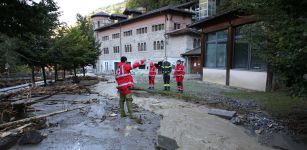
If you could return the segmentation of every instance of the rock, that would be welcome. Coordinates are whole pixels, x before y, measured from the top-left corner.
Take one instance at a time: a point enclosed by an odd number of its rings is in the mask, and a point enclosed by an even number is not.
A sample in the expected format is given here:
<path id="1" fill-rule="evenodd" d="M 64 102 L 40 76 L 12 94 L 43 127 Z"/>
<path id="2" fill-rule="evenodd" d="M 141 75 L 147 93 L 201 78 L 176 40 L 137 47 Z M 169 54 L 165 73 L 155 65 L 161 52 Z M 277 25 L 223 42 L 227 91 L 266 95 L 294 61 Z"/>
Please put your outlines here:
<path id="1" fill-rule="evenodd" d="M 211 109 L 207 112 L 209 113 L 207 114 L 214 115 L 227 119 L 230 119 L 235 116 L 236 112 L 237 111 L 229 111 L 221 109 Z"/>
<path id="2" fill-rule="evenodd" d="M 119 114 L 114 113 L 113 113 L 108 116 L 113 117 L 119 116 L 117 115 Z"/>
<path id="3" fill-rule="evenodd" d="M 242 122 L 240 118 L 238 117 L 233 117 L 231 120 L 232 123 L 236 125 L 240 125 Z"/>
<path id="4" fill-rule="evenodd" d="M 27 133 L 22 136 L 19 142 L 20 145 L 35 144 L 37 144 L 41 142 L 45 137 L 46 139 L 46 136 L 44 136 L 39 132 L 35 130 L 33 131 L 31 131 Z"/>
<path id="5" fill-rule="evenodd" d="M 175 150 L 179 148 L 178 144 L 177 144 L 176 140 L 160 135 L 158 135 L 157 146 L 157 148 L 169 150 Z"/>
<path id="6" fill-rule="evenodd" d="M 263 129 L 257 129 L 259 130 L 255 130 L 255 133 L 259 135 L 260 134 L 263 132 Z"/>
<path id="7" fill-rule="evenodd" d="M 255 131 L 249 128 L 247 128 L 247 130 L 246 128 L 244 132 L 248 135 L 250 136 L 254 136 L 255 135 Z"/>
<path id="8" fill-rule="evenodd" d="M 137 128 L 137 130 L 143 132 L 147 130 L 144 128 Z"/>

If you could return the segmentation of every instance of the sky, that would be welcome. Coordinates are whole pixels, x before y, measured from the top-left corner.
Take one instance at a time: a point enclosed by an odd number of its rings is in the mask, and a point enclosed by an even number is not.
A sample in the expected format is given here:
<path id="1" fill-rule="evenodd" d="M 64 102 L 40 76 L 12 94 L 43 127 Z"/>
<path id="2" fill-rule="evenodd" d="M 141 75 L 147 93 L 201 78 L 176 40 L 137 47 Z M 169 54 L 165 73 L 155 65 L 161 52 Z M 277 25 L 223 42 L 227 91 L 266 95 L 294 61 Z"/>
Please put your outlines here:
<path id="1" fill-rule="evenodd" d="M 79 13 L 82 15 L 87 15 L 94 11 L 95 10 L 101 7 L 106 6 L 113 4 L 120 3 L 118 2 L 122 2 L 125 0 L 54 0 L 58 5 L 60 8 L 61 13 L 62 11 L 62 16 L 59 18 L 61 22 L 65 22 L 69 25 L 73 25 L 76 21 L 76 14 Z"/>

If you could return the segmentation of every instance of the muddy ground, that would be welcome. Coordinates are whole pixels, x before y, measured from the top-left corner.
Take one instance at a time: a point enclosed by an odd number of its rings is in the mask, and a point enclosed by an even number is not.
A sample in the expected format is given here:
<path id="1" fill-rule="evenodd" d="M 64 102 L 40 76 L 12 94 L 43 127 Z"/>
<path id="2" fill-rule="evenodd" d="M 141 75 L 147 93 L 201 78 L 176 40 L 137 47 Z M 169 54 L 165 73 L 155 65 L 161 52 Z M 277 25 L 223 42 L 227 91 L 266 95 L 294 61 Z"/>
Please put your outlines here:
<path id="1" fill-rule="evenodd" d="M 47 118 L 49 127 L 40 131 L 48 136 L 40 143 L 36 145 L 30 145 L 22 146 L 18 144 L 11 148 L 13 150 L 25 150 L 29 149 L 34 150 L 50 149 L 59 150 L 86 150 L 88 149 L 93 150 L 97 149 L 116 150 L 145 150 L 155 149 L 155 142 L 157 134 L 156 132 L 160 124 L 160 116 L 135 106 L 135 110 L 137 115 L 142 117 L 144 123 L 141 125 L 134 122 L 127 118 L 121 118 L 117 116 L 118 112 L 118 97 L 108 98 L 97 93 L 98 94 L 84 94 L 80 95 L 62 94 L 55 95 L 38 103 L 33 104 L 32 107 L 37 111 L 32 113 L 31 115 L 37 115 L 44 114 L 55 111 L 70 108 L 86 105 L 85 109 L 77 110 L 61 114 Z"/>
<path id="2" fill-rule="evenodd" d="M 305 148 L 283 135 L 272 136 L 270 140 L 265 139 L 241 126 L 235 125 L 228 120 L 224 119 L 208 114 L 209 107 L 202 104 L 196 104 L 188 102 L 175 98 L 168 97 L 157 94 L 153 95 L 144 91 L 134 91 L 134 108 L 137 115 L 143 119 L 142 125 L 136 123 L 127 118 L 120 118 L 118 115 L 118 104 L 119 100 L 114 80 L 111 76 L 108 82 L 100 82 L 90 87 L 91 93 L 67 94 L 59 93 L 32 105 L 32 116 L 80 106 L 87 106 L 84 109 L 68 112 L 47 118 L 49 127 L 39 131 L 48 136 L 41 143 L 34 145 L 16 145 L 11 148 L 12 150 L 35 149 L 62 149 L 66 150 L 85 149 L 127 150 L 132 150 L 155 149 L 160 136 L 175 140 L 175 144 L 170 145 L 174 147 L 178 146 L 180 150 L 266 150 L 275 149 L 304 150 Z M 273 142 L 265 146 L 261 144 L 258 139 Z"/>

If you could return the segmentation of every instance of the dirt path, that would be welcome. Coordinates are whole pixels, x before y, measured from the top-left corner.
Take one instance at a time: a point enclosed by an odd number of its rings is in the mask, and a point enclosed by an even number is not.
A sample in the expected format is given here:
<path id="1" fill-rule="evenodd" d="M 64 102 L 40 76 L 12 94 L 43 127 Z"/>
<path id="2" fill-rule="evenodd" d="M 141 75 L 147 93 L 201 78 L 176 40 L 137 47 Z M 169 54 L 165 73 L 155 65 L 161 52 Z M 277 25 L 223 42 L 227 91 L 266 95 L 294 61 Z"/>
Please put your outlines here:
<path id="1" fill-rule="evenodd" d="M 158 134 L 171 138 L 176 140 L 179 147 L 183 150 L 246 150 L 269 150 L 270 148 L 260 145 L 257 141 L 257 137 L 246 134 L 244 128 L 239 126 L 234 125 L 227 120 L 207 114 L 208 109 L 206 106 L 202 106 L 160 96 L 151 96 L 145 93 L 141 94 L 136 94 L 140 96 L 134 98 L 134 103 L 148 110 L 163 116 Z M 118 97 L 115 90 L 115 83 L 107 84 L 99 83 L 96 88 L 101 90 L 100 92 L 110 97 Z"/>

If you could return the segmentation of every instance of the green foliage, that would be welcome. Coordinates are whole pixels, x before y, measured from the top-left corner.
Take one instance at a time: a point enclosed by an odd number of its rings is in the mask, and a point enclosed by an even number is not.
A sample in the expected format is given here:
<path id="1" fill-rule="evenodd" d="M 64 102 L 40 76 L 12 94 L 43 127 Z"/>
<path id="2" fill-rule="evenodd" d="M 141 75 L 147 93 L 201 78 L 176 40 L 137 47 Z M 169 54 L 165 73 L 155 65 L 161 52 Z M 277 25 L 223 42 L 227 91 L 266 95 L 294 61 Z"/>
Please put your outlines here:
<path id="1" fill-rule="evenodd" d="M 94 65 L 100 54 L 100 44 L 95 40 L 91 22 L 89 19 L 78 14 L 77 17 L 77 26 L 68 29 L 64 27 L 58 30 L 58 34 L 54 41 L 53 47 L 50 49 L 49 54 L 54 58 L 52 59 L 57 60 L 53 62 L 59 64 L 63 67 L 61 68 L 70 69 L 75 69 L 78 67 L 83 67 L 87 65 Z"/>
<path id="2" fill-rule="evenodd" d="M 261 47 L 261 52 L 260 56 L 270 64 L 273 68 L 274 73 L 279 74 L 286 84 L 290 89 L 290 93 L 295 96 L 307 96 L 307 81 L 303 77 L 307 72 L 307 45 L 306 47 L 307 39 L 307 13 L 305 10 L 307 7 L 307 2 L 299 0 L 272 0 L 268 1 L 264 0 L 252 0 L 248 1 L 244 0 L 232 0 L 232 7 L 238 7 L 248 13 L 256 15 L 261 22 L 262 27 L 260 28 L 258 37 L 253 40 L 254 45 L 263 45 L 266 47 Z"/>

